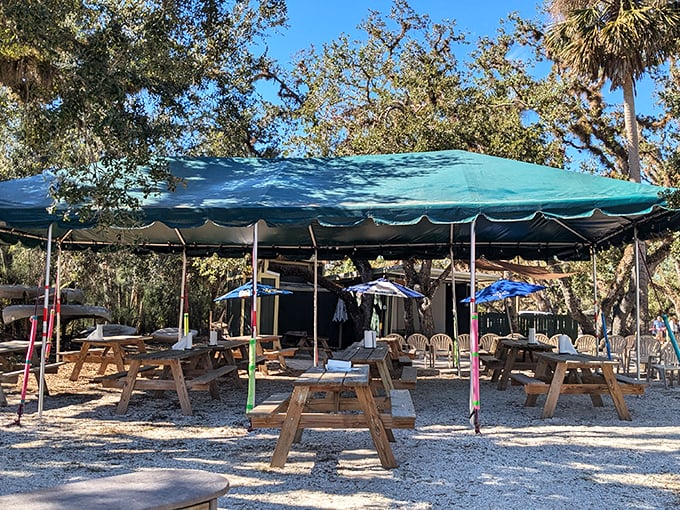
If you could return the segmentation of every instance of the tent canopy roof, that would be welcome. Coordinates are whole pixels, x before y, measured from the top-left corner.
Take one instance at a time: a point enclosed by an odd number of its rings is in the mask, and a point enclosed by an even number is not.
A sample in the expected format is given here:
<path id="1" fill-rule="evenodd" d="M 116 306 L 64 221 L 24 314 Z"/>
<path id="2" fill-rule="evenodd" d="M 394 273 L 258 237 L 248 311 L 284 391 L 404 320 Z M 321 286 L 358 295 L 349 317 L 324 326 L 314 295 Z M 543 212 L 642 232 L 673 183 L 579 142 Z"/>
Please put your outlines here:
<path id="1" fill-rule="evenodd" d="M 527 259 L 588 258 L 589 246 L 617 244 L 632 240 L 634 224 L 641 239 L 665 233 L 680 223 L 680 212 L 669 209 L 659 194 L 664 188 L 589 175 L 463 151 L 450 151 L 328 158 L 180 158 L 168 160 L 172 174 L 184 180 L 174 191 L 165 190 L 143 200 L 139 228 L 104 227 L 61 218 L 59 206 L 53 214 L 47 211 L 52 203 L 47 191 L 59 176 L 49 172 L 33 177 L 0 182 L 0 239 L 14 243 L 18 237 L 43 241 L 49 223 L 54 225 L 54 234 L 66 248 L 98 247 L 122 242 L 157 251 L 179 251 L 185 246 L 190 255 L 217 253 L 237 257 L 251 249 L 253 223 L 258 222 L 260 256 L 301 258 L 311 256 L 316 245 L 320 256 L 331 259 L 355 253 L 368 257 L 400 258 L 410 256 L 434 258 L 447 255 L 452 244 L 456 258 L 469 257 L 470 223 L 476 219 L 477 253 L 491 259 L 509 259 L 518 255 Z"/>

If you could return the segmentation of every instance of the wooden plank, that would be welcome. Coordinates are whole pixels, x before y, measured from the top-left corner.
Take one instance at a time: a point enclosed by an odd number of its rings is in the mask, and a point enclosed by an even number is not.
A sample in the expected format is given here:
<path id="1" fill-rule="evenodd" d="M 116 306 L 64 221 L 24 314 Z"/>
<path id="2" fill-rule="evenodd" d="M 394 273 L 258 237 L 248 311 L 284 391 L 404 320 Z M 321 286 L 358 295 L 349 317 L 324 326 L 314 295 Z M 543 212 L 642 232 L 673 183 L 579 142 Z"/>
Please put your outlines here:
<path id="1" fill-rule="evenodd" d="M 24 374 L 24 369 L 9 372 L 5 372 L 0 374 L 0 381 L 5 382 L 16 382 L 17 377 Z M 45 364 L 45 373 L 57 373 L 59 367 L 65 364 L 65 362 L 56 362 L 56 363 Z M 32 366 L 29 370 L 29 373 L 34 374 L 40 374 L 40 365 L 36 366 Z"/>
<path id="2" fill-rule="evenodd" d="M 390 391 L 391 409 L 391 414 L 394 419 L 411 419 L 415 420 L 416 416 L 415 408 L 409 390 L 395 390 Z"/>
<path id="3" fill-rule="evenodd" d="M 257 405 L 251 410 L 246 413 L 249 418 L 260 417 L 267 417 L 280 412 L 285 412 L 290 396 L 290 393 L 278 393 L 269 396 L 264 401 Z"/>
<path id="4" fill-rule="evenodd" d="M 225 375 L 237 370 L 237 366 L 231 366 L 226 365 L 209 371 L 199 376 L 187 381 L 187 388 L 190 390 L 207 390 L 209 383 Z"/>
<path id="5" fill-rule="evenodd" d="M 402 372 L 399 379 L 394 381 L 394 385 L 396 389 L 415 389 L 417 381 L 417 367 L 409 366 L 405 366 L 402 368 Z"/>
<path id="6" fill-rule="evenodd" d="M 108 476 L 81 481 L 29 492 L 0 496 L 0 508 L 29 508 L 33 510 L 61 510 L 84 509 L 109 510 L 173 510 L 199 508 L 217 508 L 217 498 L 227 493 L 229 486 L 229 480 L 222 475 L 205 471 L 177 469 L 149 469 L 115 476 Z"/>

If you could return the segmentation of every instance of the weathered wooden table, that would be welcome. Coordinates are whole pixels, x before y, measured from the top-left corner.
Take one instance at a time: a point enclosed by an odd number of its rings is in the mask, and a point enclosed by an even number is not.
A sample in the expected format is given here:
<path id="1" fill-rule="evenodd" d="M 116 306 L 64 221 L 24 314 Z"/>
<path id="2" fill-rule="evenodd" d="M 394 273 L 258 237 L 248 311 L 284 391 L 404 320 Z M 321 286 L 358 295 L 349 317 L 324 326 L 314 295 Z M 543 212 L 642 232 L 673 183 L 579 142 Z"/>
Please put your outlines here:
<path id="1" fill-rule="evenodd" d="M 602 394 L 610 394 L 620 419 L 629 421 L 632 419 L 624 399 L 623 394 L 641 394 L 644 390 L 644 385 L 632 380 L 625 380 L 621 385 L 614 370 L 619 361 L 583 354 L 561 354 L 550 352 L 540 352 L 535 354 L 538 359 L 534 378 L 529 378 L 520 374 L 510 376 L 524 385 L 527 396 L 525 406 L 535 406 L 538 395 L 547 394 L 541 418 L 549 418 L 553 416 L 559 396 L 563 394 L 578 394 L 589 395 L 594 407 L 603 407 Z M 601 374 L 595 372 L 599 370 Z"/>
<path id="2" fill-rule="evenodd" d="M 84 509 L 111 510 L 217 510 L 217 499 L 229 490 L 229 481 L 225 476 L 207 471 L 176 469 L 150 469 L 119 475 L 109 476 L 69 483 L 34 491 L 0 496 L 0 509 L 23 508 L 34 510 L 61 510 Z"/>
<path id="3" fill-rule="evenodd" d="M 334 360 L 350 361 L 354 365 L 368 365 L 375 368 L 378 372 L 381 383 L 387 395 L 388 393 L 395 388 L 388 364 L 389 354 L 389 347 L 385 344 L 380 344 L 373 348 L 366 348 L 359 342 L 349 346 L 345 350 L 335 353 Z"/>
<path id="4" fill-rule="evenodd" d="M 359 365 L 343 371 L 327 371 L 319 367 L 310 369 L 294 381 L 294 387 L 290 397 L 275 395 L 248 413 L 254 427 L 281 427 L 280 433 L 271 462 L 271 467 L 283 467 L 287 460 L 292 443 L 300 440 L 304 428 L 330 428 L 334 429 L 357 428 L 368 428 L 383 467 L 393 468 L 398 466 L 390 444 L 391 428 L 414 428 L 415 412 L 408 390 L 394 390 L 389 394 L 388 405 L 379 410 L 371 391 L 368 365 Z"/>
<path id="5" fill-rule="evenodd" d="M 492 380 L 498 380 L 497 388 L 500 390 L 506 390 L 510 376 L 513 370 L 522 370 L 535 369 L 537 363 L 537 359 L 534 354 L 540 352 L 551 352 L 554 347 L 548 344 L 538 342 L 534 343 L 530 343 L 526 340 L 501 339 L 495 356 L 504 362 L 503 367 L 493 373 Z"/>
<path id="6" fill-rule="evenodd" d="M 124 414 L 127 410 L 133 390 L 155 390 L 158 397 L 164 390 L 175 390 L 179 399 L 180 405 L 184 415 L 192 415 L 192 409 L 188 394 L 188 390 L 207 390 L 213 399 L 219 399 L 219 394 L 216 382 L 218 378 L 235 370 L 235 366 L 224 365 L 213 369 L 210 346 L 201 346 L 186 350 L 166 350 L 129 356 L 129 369 L 117 380 L 123 389 L 117 409 L 117 414 Z M 143 364 L 145 368 L 162 367 L 159 377 L 154 377 L 144 370 L 139 369 Z"/>
<path id="7" fill-rule="evenodd" d="M 128 335 L 117 335 L 105 337 L 100 339 L 88 338 L 75 339 L 72 341 L 81 343 L 81 347 L 74 359 L 75 363 L 70 378 L 71 381 L 77 381 L 83 366 L 86 363 L 97 363 L 100 365 L 97 374 L 104 375 L 109 364 L 115 365 L 120 372 L 125 370 L 126 348 L 134 348 L 137 352 L 142 353 L 146 352 L 145 342 L 151 340 L 152 336 Z"/>
<path id="8" fill-rule="evenodd" d="M 25 363 L 29 361 L 31 365 L 28 372 L 34 374 L 37 383 L 40 384 L 40 350 L 42 347 L 42 341 L 35 342 L 33 351 L 31 354 L 30 360 L 26 360 L 29 346 L 29 341 L 14 341 L 8 341 L 0 342 L 0 406 L 7 406 L 7 400 L 3 389 L 1 383 L 16 383 L 20 375 L 23 375 L 25 371 Z M 63 363 L 46 363 L 45 367 L 45 373 L 56 373 L 58 369 Z M 44 384 L 45 394 L 49 395 L 46 381 L 43 381 Z M 17 356 L 21 359 L 17 361 Z"/>

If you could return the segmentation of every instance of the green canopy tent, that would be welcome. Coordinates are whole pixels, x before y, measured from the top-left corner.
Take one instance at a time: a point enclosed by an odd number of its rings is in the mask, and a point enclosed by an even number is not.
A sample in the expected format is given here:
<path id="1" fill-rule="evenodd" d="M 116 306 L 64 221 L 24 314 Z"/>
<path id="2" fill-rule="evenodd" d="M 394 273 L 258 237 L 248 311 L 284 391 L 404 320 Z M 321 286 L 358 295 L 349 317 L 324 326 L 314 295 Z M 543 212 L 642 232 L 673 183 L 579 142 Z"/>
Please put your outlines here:
<path id="1" fill-rule="evenodd" d="M 658 187 L 605 178 L 456 150 L 439 152 L 329 158 L 186 158 L 169 160 L 171 173 L 185 181 L 175 191 L 161 190 L 159 194 L 141 199 L 140 227 L 134 229 L 100 228 L 95 222 L 82 223 L 74 216 L 65 221 L 60 204 L 52 214 L 47 209 L 53 204 L 47 190 L 66 176 L 58 171 L 0 183 L 0 241 L 32 240 L 44 243 L 48 225 L 54 224 L 53 236 L 65 248 L 94 248 L 111 243 L 135 244 L 142 249 L 181 252 L 185 247 L 189 256 L 216 253 L 239 256 L 252 249 L 252 226 L 259 221 L 258 240 L 260 257 L 310 258 L 316 248 L 321 259 L 337 259 L 357 251 L 368 257 L 399 258 L 405 254 L 426 257 L 447 257 L 452 246 L 457 258 L 470 257 L 470 223 L 476 218 L 476 252 L 488 259 L 509 259 L 519 255 L 527 259 L 588 259 L 591 245 L 604 246 L 632 241 L 635 224 L 641 238 L 663 233 L 678 223 L 680 212 L 668 210 Z"/>
<path id="2" fill-rule="evenodd" d="M 94 248 L 123 243 L 145 250 L 186 253 L 191 256 L 217 253 L 226 256 L 240 256 L 252 250 L 264 259 L 277 257 L 337 259 L 356 252 L 368 258 L 440 257 L 504 259 L 520 256 L 526 259 L 588 259 L 593 249 L 663 235 L 680 224 L 680 211 L 671 210 L 659 194 L 663 188 L 571 172 L 543 166 L 461 151 L 450 151 L 329 158 L 186 158 L 168 159 L 171 173 L 185 181 L 173 191 L 165 190 L 145 198 L 139 195 L 142 205 L 137 228 L 102 227 L 92 222 L 79 222 L 77 217 L 63 218 L 63 204 L 53 206 L 48 190 L 67 177 L 63 172 L 46 172 L 40 175 L 0 183 L 0 242 L 46 243 L 48 226 L 63 249 Z"/>

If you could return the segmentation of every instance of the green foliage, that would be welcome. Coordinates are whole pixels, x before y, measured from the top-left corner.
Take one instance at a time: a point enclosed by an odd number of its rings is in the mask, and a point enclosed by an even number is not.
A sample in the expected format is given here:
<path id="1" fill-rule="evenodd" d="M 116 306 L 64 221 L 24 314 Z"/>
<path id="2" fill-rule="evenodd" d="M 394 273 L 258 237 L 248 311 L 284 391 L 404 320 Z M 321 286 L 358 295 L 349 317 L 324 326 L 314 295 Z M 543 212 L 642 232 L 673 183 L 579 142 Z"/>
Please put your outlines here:
<path id="1" fill-rule="evenodd" d="M 164 155 L 187 154 L 249 156 L 271 151 L 275 144 L 275 133 L 263 118 L 262 109 L 256 102 L 255 82 L 259 79 L 260 69 L 268 65 L 268 57 L 254 53 L 269 31 L 285 22 L 285 4 L 279 0 L 260 1 L 122 2 L 115 0 L 74 1 L 70 0 L 8 0 L 0 3 L 0 86 L 0 105 L 6 107 L 2 114 L 12 122 L 2 123 L 6 141 L 0 171 L 6 176 L 33 174 L 52 167 L 69 169 L 59 189 L 52 190 L 56 197 L 75 205 L 84 219 L 95 214 L 103 223 L 116 219 L 116 209 L 135 209 L 138 201 L 127 192 L 138 187 L 143 195 L 153 193 L 158 186 L 175 185 L 160 159 Z M 149 167 L 150 172 L 137 172 L 139 166 Z"/>

